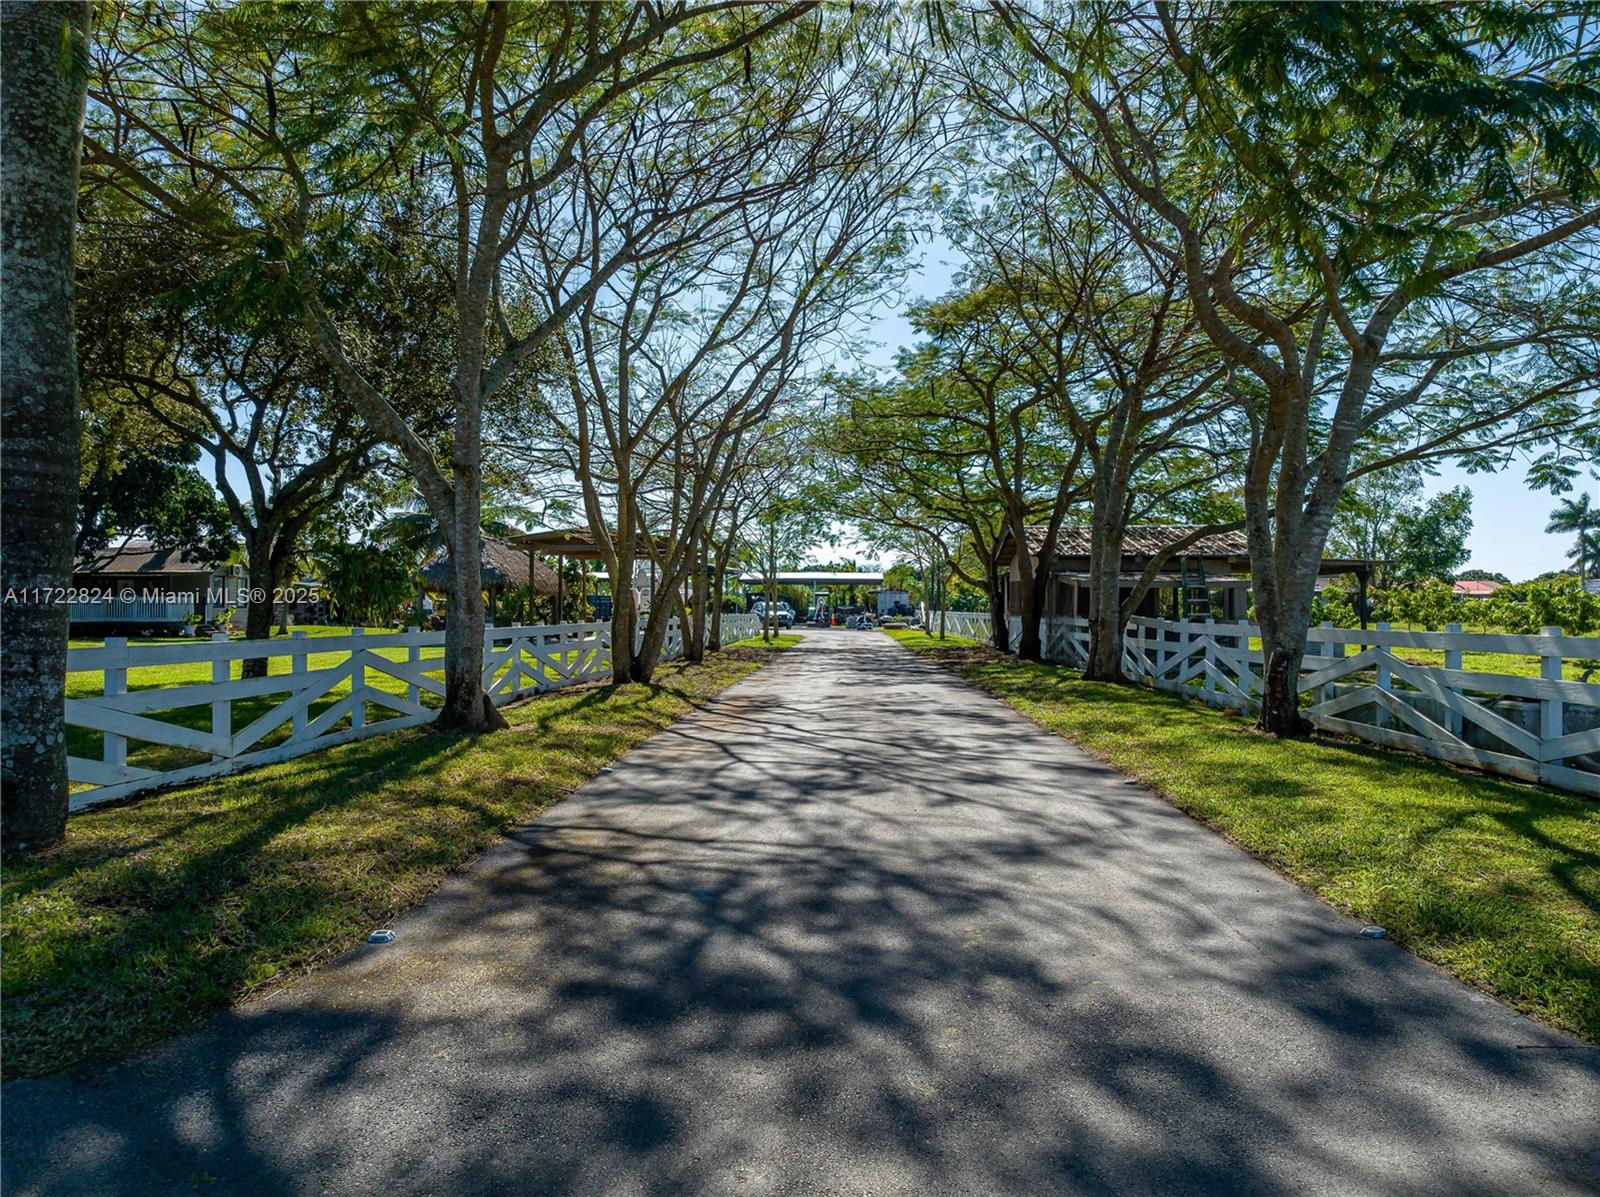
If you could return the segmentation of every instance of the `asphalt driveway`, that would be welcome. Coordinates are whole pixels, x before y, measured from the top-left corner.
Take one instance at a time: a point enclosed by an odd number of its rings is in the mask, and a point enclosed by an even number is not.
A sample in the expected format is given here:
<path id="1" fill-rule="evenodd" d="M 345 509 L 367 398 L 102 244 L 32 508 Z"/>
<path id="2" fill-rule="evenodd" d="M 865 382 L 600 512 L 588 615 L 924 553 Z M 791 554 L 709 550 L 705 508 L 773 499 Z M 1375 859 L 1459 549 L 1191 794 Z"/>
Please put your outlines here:
<path id="1" fill-rule="evenodd" d="M 17 1194 L 228 1193 L 1108 1193 L 1547 1194 L 1600 1192 L 1600 1054 L 1471 992 L 1389 943 L 1360 939 L 1357 926 L 1144 791 L 878 634 L 820 631 L 488 854 L 400 924 L 395 944 L 358 949 L 312 979 L 111 1069 L 3 1087 L 4 1192 Z"/>

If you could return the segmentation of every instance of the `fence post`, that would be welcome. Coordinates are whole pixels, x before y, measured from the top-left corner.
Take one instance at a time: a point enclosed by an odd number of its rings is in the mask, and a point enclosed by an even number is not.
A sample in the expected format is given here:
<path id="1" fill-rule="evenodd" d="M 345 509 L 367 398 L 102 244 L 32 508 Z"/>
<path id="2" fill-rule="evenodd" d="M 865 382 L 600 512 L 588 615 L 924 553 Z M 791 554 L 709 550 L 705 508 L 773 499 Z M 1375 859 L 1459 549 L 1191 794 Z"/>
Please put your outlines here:
<path id="1" fill-rule="evenodd" d="M 492 658 L 495 651 L 495 642 L 494 629 L 490 623 L 486 623 L 484 631 L 484 675 L 480 680 L 484 691 L 488 692 L 493 681 L 496 668 L 492 662 Z M 491 696 L 491 704 L 498 705 Z"/>
<path id="2" fill-rule="evenodd" d="M 307 633 L 297 629 L 291 633 L 291 645 L 290 668 L 292 675 L 304 675 L 307 670 Z M 292 718 L 292 735 L 298 737 L 304 733 L 309 721 L 306 706 L 302 705 L 296 711 Z M 296 693 L 298 697 L 298 687 Z"/>
<path id="3" fill-rule="evenodd" d="M 1376 684 L 1379 691 L 1392 692 L 1392 680 L 1388 666 L 1380 659 L 1376 666 Z M 1379 702 L 1376 707 L 1375 726 L 1386 727 L 1390 723 L 1387 709 Z M 1389 622 L 1380 622 L 1375 626 L 1378 632 L 1388 632 L 1391 628 Z M 1388 649 L 1388 645 L 1378 644 L 1377 648 L 1386 653 Z"/>
<path id="4" fill-rule="evenodd" d="M 223 698 L 211 702 L 212 734 L 228 747 L 229 751 L 225 753 L 213 753 L 213 760 L 220 760 L 231 754 L 231 699 Z M 228 654 L 219 654 L 212 660 L 212 681 L 214 685 L 226 685 L 231 679 L 231 660 Z M 232 640 L 228 632 L 220 631 L 212 634 L 212 644 L 227 644 Z"/>
<path id="5" fill-rule="evenodd" d="M 1564 704 L 1560 697 L 1541 699 L 1540 740 L 1545 743 L 1559 738 L 1564 734 Z M 1564 634 L 1560 627 L 1547 626 L 1541 628 L 1541 636 L 1557 640 L 1554 653 L 1541 653 L 1541 679 L 1559 682 L 1562 678 L 1563 655 L 1558 639 Z M 1550 765 L 1560 765 L 1562 760 L 1551 760 L 1543 763 Z"/>
<path id="6" fill-rule="evenodd" d="M 1319 656 L 1336 657 L 1342 658 L 1344 654 L 1342 642 L 1336 642 L 1330 638 L 1326 641 L 1322 642 Z M 1320 689 L 1319 701 L 1324 702 L 1331 701 L 1334 696 L 1335 688 L 1335 683 L 1326 681 Z M 1331 621 L 1324 621 L 1321 626 L 1325 630 L 1332 632 L 1334 626 Z"/>
<path id="7" fill-rule="evenodd" d="M 1447 643 L 1444 654 L 1444 667 L 1448 670 L 1463 670 L 1463 653 L 1458 643 L 1453 645 Z M 1460 713 L 1453 710 L 1446 710 L 1446 726 L 1450 733 L 1458 738 L 1463 735 L 1463 721 Z M 1456 623 L 1446 625 L 1446 633 L 1459 636 L 1463 633 L 1463 625 Z M 1451 686 L 1450 692 L 1457 695 L 1462 692 L 1458 689 Z"/>
<path id="8" fill-rule="evenodd" d="M 1207 667 L 1204 675 L 1205 702 L 1212 706 L 1216 706 L 1216 685 L 1214 675 L 1217 660 L 1214 624 L 1211 616 L 1207 615 L 1203 619 L 1204 628 L 1202 633 L 1209 639 L 1203 651 Z"/>
<path id="9" fill-rule="evenodd" d="M 127 671 L 128 641 L 126 637 L 107 637 L 104 641 L 104 648 L 117 650 L 119 664 L 105 669 L 103 691 L 107 698 L 127 694 Z M 102 760 L 107 766 L 121 767 L 126 765 L 127 738 L 120 734 L 104 732 Z"/>
<path id="10" fill-rule="evenodd" d="M 508 641 L 510 677 L 510 692 L 512 697 L 519 695 L 522 688 L 522 672 L 521 667 L 522 647 L 525 642 L 523 638 L 513 634 Z"/>
<path id="11" fill-rule="evenodd" d="M 1309 653 L 1310 656 L 1333 656 L 1337 646 L 1330 640 L 1313 640 L 1307 637 L 1306 642 L 1307 651 L 1315 645 L 1315 653 Z M 1321 687 L 1317 690 L 1317 703 L 1324 703 L 1333 697 L 1333 682 L 1323 682 Z M 1322 619 L 1322 631 L 1327 632 L 1334 628 L 1332 619 Z M 1266 669 L 1266 653 L 1262 653 L 1262 669 Z"/>
<path id="12" fill-rule="evenodd" d="M 1179 632 L 1179 652 L 1186 652 L 1195 637 L 1193 623 L 1185 622 L 1180 625 Z M 1187 689 L 1186 685 L 1177 683 L 1176 678 L 1168 679 L 1168 687 L 1181 694 Z M 1191 662 L 1186 658 L 1184 668 L 1188 667 Z"/>
<path id="13" fill-rule="evenodd" d="M 364 728 L 366 723 L 365 712 L 365 699 L 360 695 L 366 684 L 366 667 L 362 655 L 365 650 L 359 645 L 351 649 L 351 660 L 356 663 L 351 675 L 351 691 L 353 698 L 351 714 L 351 730 Z M 364 637 L 364 627 L 352 626 L 350 632 L 353 637 Z"/>
<path id="14" fill-rule="evenodd" d="M 407 646 L 407 660 L 409 664 L 416 665 L 421 661 L 421 650 L 420 645 L 414 643 Z M 415 703 L 419 702 L 419 688 L 416 683 L 408 681 L 406 695 L 408 702 Z M 407 629 L 412 634 L 420 633 L 420 626 Z"/>

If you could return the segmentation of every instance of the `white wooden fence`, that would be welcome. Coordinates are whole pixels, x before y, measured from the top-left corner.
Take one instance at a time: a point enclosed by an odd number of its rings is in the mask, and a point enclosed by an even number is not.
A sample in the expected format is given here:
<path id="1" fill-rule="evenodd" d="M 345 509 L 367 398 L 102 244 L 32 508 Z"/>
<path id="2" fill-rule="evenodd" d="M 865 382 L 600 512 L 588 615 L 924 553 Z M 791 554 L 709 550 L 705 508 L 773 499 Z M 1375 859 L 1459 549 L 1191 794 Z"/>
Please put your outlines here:
<path id="1" fill-rule="evenodd" d="M 1564 661 L 1600 661 L 1600 638 L 1566 636 L 1551 626 L 1536 635 L 1467 634 L 1457 624 L 1442 632 L 1400 631 L 1383 624 L 1369 630 L 1335 628 L 1327 624 L 1310 630 L 1299 684 L 1305 717 L 1319 729 L 1600 798 L 1600 685 L 1563 678 Z M 1255 625 L 1138 618 L 1129 623 L 1122 663 L 1128 677 L 1213 704 L 1252 713 L 1259 709 L 1264 662 Z M 1088 621 L 1056 617 L 1042 622 L 1046 658 L 1079 667 L 1087 661 Z M 1465 653 L 1510 654 L 1539 660 L 1538 677 L 1463 668 Z M 988 616 L 947 612 L 947 629 L 954 634 L 987 639 Z M 1395 653 L 1403 649 L 1433 650 L 1442 656 L 1441 664 L 1418 664 Z"/>
<path id="2" fill-rule="evenodd" d="M 158 787 L 198 780 L 287 759 L 338 744 L 426 723 L 436 715 L 423 695 L 443 696 L 443 631 L 369 635 L 354 627 L 348 636 L 312 638 L 302 633 L 267 641 L 232 640 L 224 633 L 188 644 L 129 645 L 125 638 L 108 638 L 103 646 L 68 651 L 69 694 L 74 673 L 102 673 L 101 694 L 67 698 L 67 727 L 101 734 L 100 759 L 68 755 L 69 778 L 76 788 L 69 803 L 73 810 Z M 570 685 L 606 679 L 611 675 L 611 625 L 605 622 L 487 629 L 483 683 L 495 704 Z M 189 665 L 210 679 L 140 687 L 139 669 Z M 722 637 L 726 643 L 760 633 L 756 616 L 724 614 Z M 270 676 L 238 679 L 236 662 L 266 659 Z M 663 660 L 682 655 L 682 634 L 675 619 L 669 627 Z M 234 703 L 241 702 L 250 721 L 236 729 Z M 128 762 L 130 741 L 147 759 L 136 765 Z"/>
<path id="3" fill-rule="evenodd" d="M 944 612 L 942 617 L 944 621 L 944 631 L 948 634 L 981 641 L 988 641 L 992 631 L 989 613 L 985 612 Z M 934 613 L 931 617 L 927 630 L 930 634 L 937 635 L 940 629 L 940 613 Z"/>

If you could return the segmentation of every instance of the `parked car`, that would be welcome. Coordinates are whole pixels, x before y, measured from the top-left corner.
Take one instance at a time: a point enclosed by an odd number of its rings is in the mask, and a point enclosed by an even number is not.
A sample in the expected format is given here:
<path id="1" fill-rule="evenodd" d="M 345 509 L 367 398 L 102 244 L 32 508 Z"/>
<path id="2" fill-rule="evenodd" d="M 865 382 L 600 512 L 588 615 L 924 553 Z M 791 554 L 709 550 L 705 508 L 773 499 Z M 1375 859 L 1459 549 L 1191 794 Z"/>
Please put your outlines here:
<path id="1" fill-rule="evenodd" d="M 779 628 L 791 628 L 794 623 L 794 612 L 787 602 L 780 601 L 776 605 L 774 616 L 774 621 Z M 766 604 L 764 600 L 759 600 L 752 605 L 751 612 L 766 623 Z"/>

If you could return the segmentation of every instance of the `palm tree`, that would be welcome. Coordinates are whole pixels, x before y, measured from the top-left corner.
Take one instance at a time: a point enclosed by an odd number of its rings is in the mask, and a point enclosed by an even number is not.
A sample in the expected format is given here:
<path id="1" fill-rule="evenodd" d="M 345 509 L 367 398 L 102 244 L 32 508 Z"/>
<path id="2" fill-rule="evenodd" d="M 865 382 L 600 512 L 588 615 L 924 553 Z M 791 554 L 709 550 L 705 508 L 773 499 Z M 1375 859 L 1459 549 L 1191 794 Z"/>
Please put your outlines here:
<path id="1" fill-rule="evenodd" d="M 426 588 L 421 573 L 431 560 L 442 554 L 446 547 L 444 532 L 433 512 L 419 494 L 413 492 L 396 511 L 374 529 L 371 538 L 377 544 L 389 546 L 409 555 L 413 563 L 415 592 L 415 612 L 419 623 L 423 618 L 423 599 Z M 480 528 L 485 536 L 503 540 L 518 535 L 555 511 L 565 511 L 561 504 L 549 504 L 543 513 L 485 492 L 480 510 Z"/>
<path id="2" fill-rule="evenodd" d="M 1545 531 L 1554 534 L 1575 534 L 1578 539 L 1574 551 L 1568 555 L 1576 559 L 1578 577 L 1587 577 L 1589 564 L 1596 559 L 1589 533 L 1600 528 L 1600 508 L 1591 505 L 1591 497 L 1586 491 L 1573 499 L 1566 499 L 1552 512 Z"/>
<path id="3" fill-rule="evenodd" d="M 393 545 L 413 554 L 420 560 L 445 548 L 445 537 L 436 517 L 420 495 L 413 494 L 401 505 L 401 509 L 387 518 L 374 529 L 372 538 L 377 542 Z M 485 535 L 502 539 L 517 535 L 537 523 L 540 515 L 530 508 L 497 501 L 486 494 L 481 507 L 481 529 Z"/>
<path id="4" fill-rule="evenodd" d="M 1575 560 L 1579 579 L 1589 578 L 1600 566 L 1600 529 L 1590 528 L 1579 533 L 1575 545 L 1567 554 L 1569 559 Z"/>

